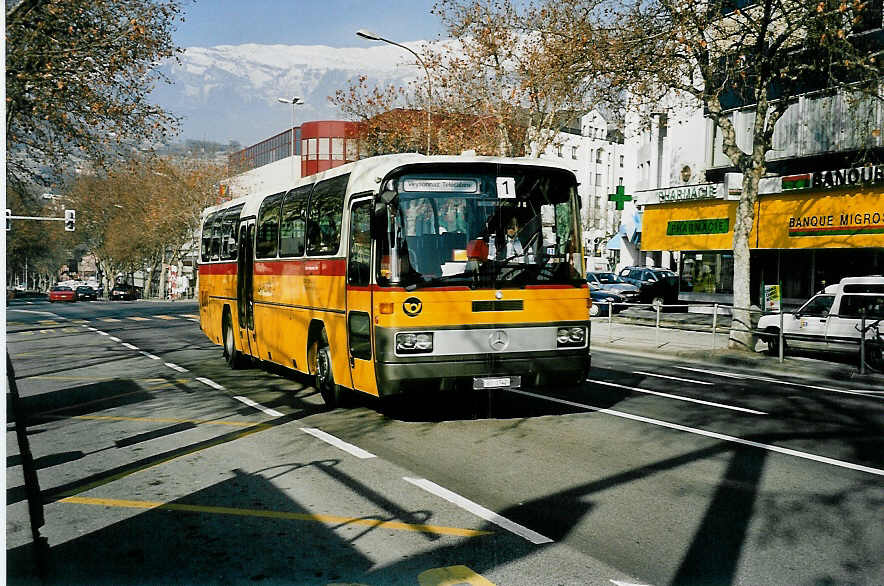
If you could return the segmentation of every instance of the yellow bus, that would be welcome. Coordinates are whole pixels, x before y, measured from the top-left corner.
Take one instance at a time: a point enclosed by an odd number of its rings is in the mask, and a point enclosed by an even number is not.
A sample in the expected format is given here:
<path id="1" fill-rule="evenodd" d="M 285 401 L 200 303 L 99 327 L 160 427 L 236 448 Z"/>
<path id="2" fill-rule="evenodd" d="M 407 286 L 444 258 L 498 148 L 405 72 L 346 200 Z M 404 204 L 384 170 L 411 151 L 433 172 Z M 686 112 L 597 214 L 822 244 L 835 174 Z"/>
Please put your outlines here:
<path id="1" fill-rule="evenodd" d="M 199 303 L 201 328 L 211 340 L 222 346 L 228 364 L 235 368 L 245 360 L 270 362 L 314 376 L 326 405 L 335 406 L 349 389 L 380 397 L 408 391 L 534 387 L 583 381 L 589 370 L 589 292 L 585 277 L 576 178 L 568 168 L 542 160 L 402 154 L 368 158 L 301 179 L 285 192 L 249 195 L 205 210 L 202 221 Z"/>

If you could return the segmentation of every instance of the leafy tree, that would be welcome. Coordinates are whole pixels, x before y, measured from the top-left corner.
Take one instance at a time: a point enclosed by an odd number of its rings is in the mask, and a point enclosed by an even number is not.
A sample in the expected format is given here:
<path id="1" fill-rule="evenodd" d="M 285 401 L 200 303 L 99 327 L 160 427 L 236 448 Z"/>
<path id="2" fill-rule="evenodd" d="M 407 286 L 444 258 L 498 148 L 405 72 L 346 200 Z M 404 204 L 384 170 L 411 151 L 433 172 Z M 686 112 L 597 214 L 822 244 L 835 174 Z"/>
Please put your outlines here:
<path id="1" fill-rule="evenodd" d="M 151 157 L 131 159 L 117 164 L 98 174 L 80 176 L 72 186 L 70 197 L 78 209 L 78 231 L 82 226 L 89 252 L 94 255 L 103 272 L 109 279 L 115 274 L 149 270 L 157 275 L 165 264 L 175 263 L 199 244 L 195 241 L 202 209 L 217 202 L 218 184 L 224 173 L 221 167 L 192 160 Z"/>
<path id="2" fill-rule="evenodd" d="M 487 22 L 557 40 L 547 51 L 559 57 L 564 77 L 571 76 L 576 87 L 584 87 L 588 76 L 616 102 L 625 97 L 636 111 L 647 113 L 665 103 L 678 103 L 682 98 L 702 106 L 721 132 L 723 153 L 744 177 L 734 230 L 734 305 L 744 309 L 750 306 L 749 243 L 759 182 L 767 171 L 766 155 L 771 151 L 776 124 L 801 95 L 813 90 L 845 90 L 852 100 L 857 134 L 865 133 L 873 143 L 880 130 L 861 116 L 871 111 L 869 100 L 880 99 L 881 47 L 880 35 L 864 34 L 881 26 L 881 0 L 754 0 L 709 0 L 701 3 L 684 0 L 545 0 L 515 12 L 506 3 L 494 4 Z M 736 310 L 731 337 L 733 347 L 753 347 L 749 311 Z M 734 107 L 754 106 L 754 121 L 747 141 L 737 137 L 732 115 Z"/>
<path id="3" fill-rule="evenodd" d="M 653 100 L 661 90 L 687 95 L 702 105 L 723 136 L 723 152 L 743 177 L 734 230 L 734 307 L 750 307 L 749 234 L 753 224 L 759 182 L 768 169 L 766 157 L 772 149 L 776 124 L 799 96 L 815 89 L 844 90 L 854 99 L 857 131 L 871 133 L 880 132 L 859 115 L 880 90 L 880 38 L 861 33 L 881 26 L 881 1 L 841 0 L 802 1 L 760 0 L 751 3 L 720 0 L 698 3 L 675 0 L 628 2 L 620 9 L 622 27 L 609 37 L 612 82 L 640 99 Z M 748 310 L 737 310 L 731 335 L 731 347 L 754 348 L 754 339 L 747 326 L 751 321 Z M 754 118 L 748 140 L 739 140 L 729 108 L 754 104 Z M 565 0 L 576 8 L 581 2 Z"/>
<path id="4" fill-rule="evenodd" d="M 6 7 L 6 113 L 7 182 L 21 185 L 32 182 L 47 184 L 61 174 L 62 169 L 79 159 L 104 160 L 113 145 L 161 139 L 176 129 L 176 121 L 172 116 L 147 101 L 148 94 L 156 82 L 163 79 L 156 66 L 166 59 L 175 57 L 179 50 L 172 42 L 173 24 L 180 15 L 180 2 L 175 0 L 7 0 Z"/>
<path id="5" fill-rule="evenodd" d="M 68 252 L 81 242 L 81 232 L 65 232 L 60 221 L 13 220 L 11 230 L 6 233 L 6 265 L 7 285 L 23 280 L 26 270 L 28 276 L 26 286 L 43 290 L 54 282 L 60 270 L 70 257 Z M 63 212 L 60 205 L 54 201 L 36 200 L 22 194 L 10 186 L 7 186 L 6 195 L 7 206 L 17 216 L 52 217 L 61 217 Z"/>

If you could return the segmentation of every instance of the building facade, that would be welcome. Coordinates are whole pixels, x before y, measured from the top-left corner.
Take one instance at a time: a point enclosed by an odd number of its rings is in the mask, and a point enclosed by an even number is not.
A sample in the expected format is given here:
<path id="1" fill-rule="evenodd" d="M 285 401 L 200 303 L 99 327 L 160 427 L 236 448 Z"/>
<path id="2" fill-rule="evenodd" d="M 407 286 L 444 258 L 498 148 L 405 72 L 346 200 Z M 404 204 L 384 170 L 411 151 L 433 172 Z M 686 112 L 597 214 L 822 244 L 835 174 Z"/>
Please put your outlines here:
<path id="1" fill-rule="evenodd" d="M 310 121 L 245 148 L 229 156 L 228 161 L 229 178 L 222 183 L 222 195 L 226 198 L 235 198 L 252 192 L 272 193 L 288 189 L 297 179 L 354 161 L 358 158 L 358 144 L 356 138 L 357 123 L 346 121 Z M 290 154 L 294 145 L 294 157 Z"/>
<path id="2" fill-rule="evenodd" d="M 607 121 L 598 111 L 594 110 L 583 115 L 559 132 L 554 141 L 538 154 L 537 144 L 532 145 L 531 154 L 540 158 L 559 161 L 567 165 L 575 172 L 579 184 L 578 190 L 582 203 L 582 218 L 585 250 L 591 264 L 600 265 L 592 268 L 613 268 L 620 260 L 620 250 L 608 249 L 606 245 L 618 232 L 622 213 L 615 202 L 609 201 L 609 195 L 616 193 L 619 185 L 626 194 L 634 188 L 633 175 L 629 172 L 633 165 L 633 157 L 629 156 L 618 133 L 611 132 Z"/>

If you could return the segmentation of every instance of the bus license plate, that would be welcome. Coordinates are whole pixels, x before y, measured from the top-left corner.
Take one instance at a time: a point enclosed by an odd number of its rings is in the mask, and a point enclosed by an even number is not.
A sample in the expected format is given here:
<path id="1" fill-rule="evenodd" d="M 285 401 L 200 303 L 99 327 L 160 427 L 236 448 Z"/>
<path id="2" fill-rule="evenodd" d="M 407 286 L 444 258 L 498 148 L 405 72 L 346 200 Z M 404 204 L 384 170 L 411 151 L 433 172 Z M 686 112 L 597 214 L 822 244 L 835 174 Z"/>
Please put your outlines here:
<path id="1" fill-rule="evenodd" d="M 520 384 L 520 376 L 514 376 L 512 377 L 475 377 L 473 387 L 475 389 L 504 388 L 509 388 L 518 387 Z"/>

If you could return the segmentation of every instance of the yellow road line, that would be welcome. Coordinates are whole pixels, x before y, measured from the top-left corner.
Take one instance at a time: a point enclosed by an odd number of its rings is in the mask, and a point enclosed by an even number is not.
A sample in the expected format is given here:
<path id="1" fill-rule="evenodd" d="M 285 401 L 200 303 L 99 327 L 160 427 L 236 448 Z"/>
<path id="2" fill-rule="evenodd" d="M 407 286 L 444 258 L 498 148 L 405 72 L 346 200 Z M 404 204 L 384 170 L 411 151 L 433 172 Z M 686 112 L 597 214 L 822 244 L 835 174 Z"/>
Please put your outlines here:
<path id="1" fill-rule="evenodd" d="M 42 325 L 60 325 L 59 322 L 52 320 L 39 320 L 38 323 Z"/>
<path id="2" fill-rule="evenodd" d="M 162 418 L 130 417 L 116 416 L 92 416 L 83 415 L 71 417 L 74 419 L 106 421 L 130 421 L 145 422 L 168 423 L 190 423 L 202 425 L 223 425 L 241 427 L 248 427 L 254 425 L 254 422 L 224 421 L 202 420 L 196 419 Z"/>
<path id="3" fill-rule="evenodd" d="M 136 321 L 150 321 L 150 318 L 139 317 L 135 316 L 137 317 L 128 317 L 128 319 Z"/>
<path id="4" fill-rule="evenodd" d="M 101 321 L 108 322 L 118 322 L 122 321 L 120 319 L 112 318 L 101 318 Z"/>
<path id="5" fill-rule="evenodd" d="M 155 315 L 154 317 L 165 320 L 174 320 L 179 318 L 167 315 Z"/>
<path id="6" fill-rule="evenodd" d="M 275 511 L 237 508 L 166 503 L 151 501 L 142 501 L 80 497 L 67 497 L 59 502 L 78 504 L 141 509 L 157 509 L 177 511 L 267 518 L 285 520 L 307 521 L 323 523 L 329 525 L 356 525 L 425 533 L 471 537 L 486 535 L 492 533 L 487 531 L 421 524 L 411 524 L 400 522 L 372 519 Z"/>
<path id="7" fill-rule="evenodd" d="M 199 317 L 198 315 L 190 314 L 182 314 L 181 318 L 182 317 L 189 318 L 199 319 Z"/>

